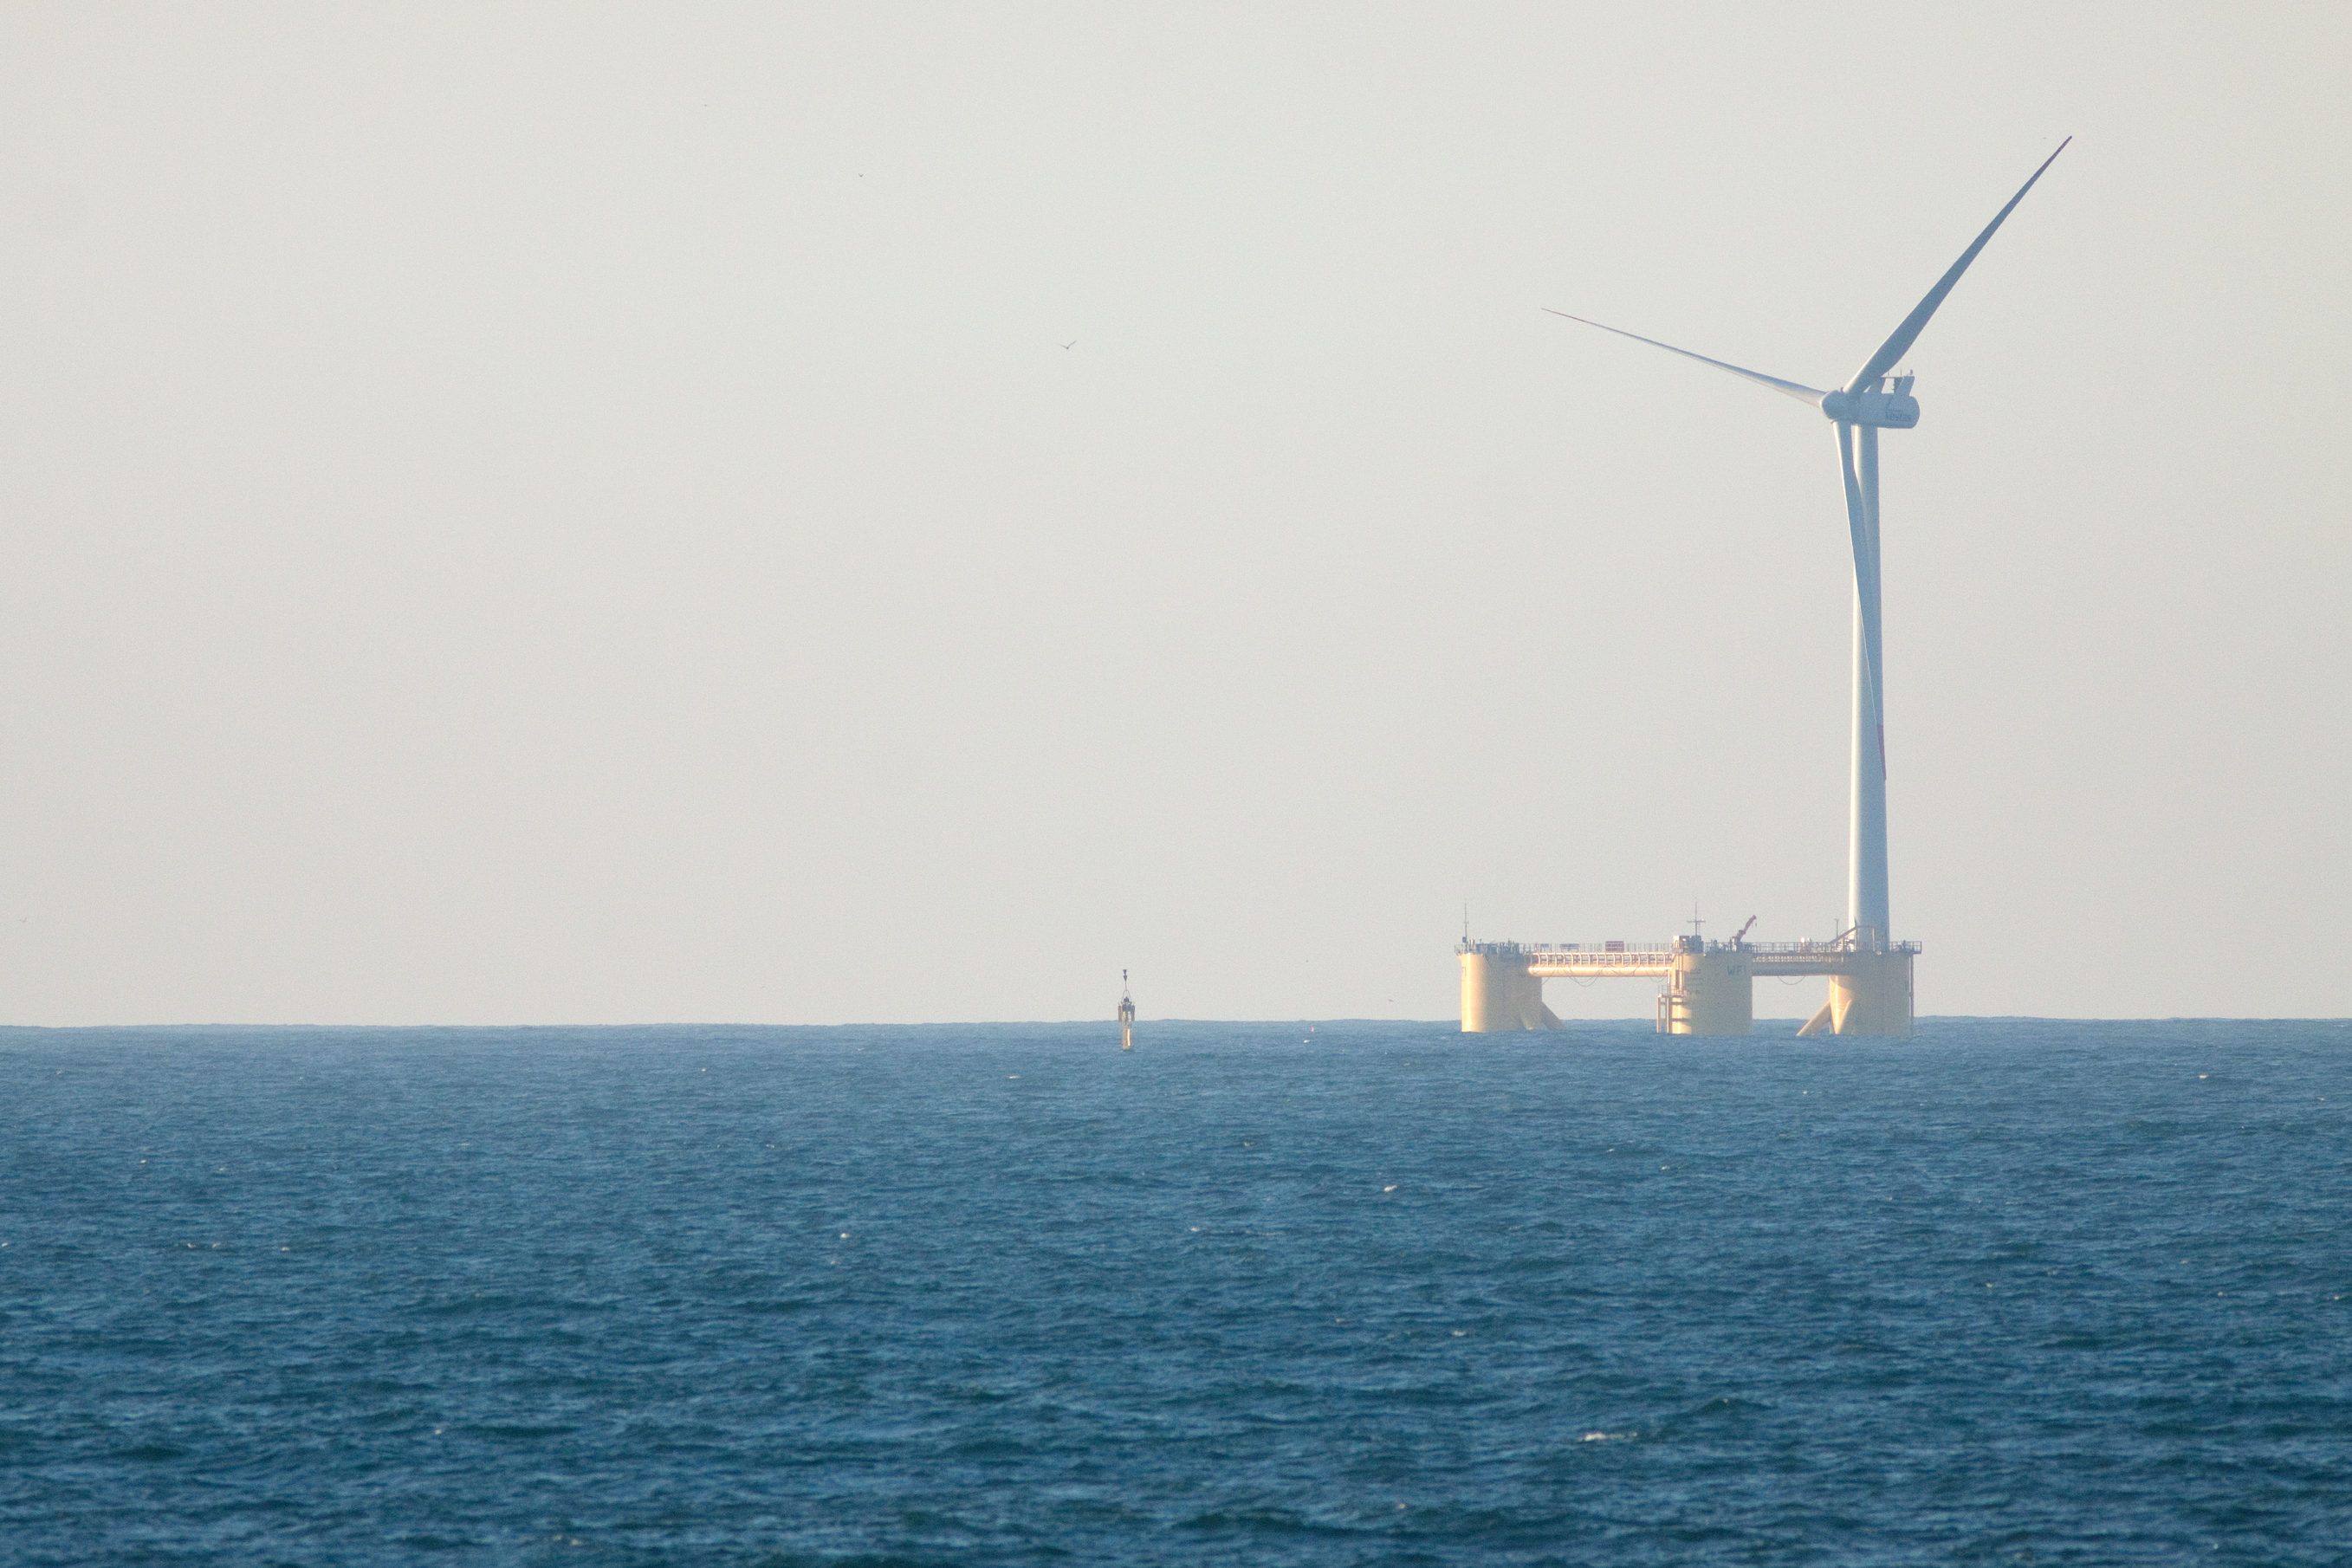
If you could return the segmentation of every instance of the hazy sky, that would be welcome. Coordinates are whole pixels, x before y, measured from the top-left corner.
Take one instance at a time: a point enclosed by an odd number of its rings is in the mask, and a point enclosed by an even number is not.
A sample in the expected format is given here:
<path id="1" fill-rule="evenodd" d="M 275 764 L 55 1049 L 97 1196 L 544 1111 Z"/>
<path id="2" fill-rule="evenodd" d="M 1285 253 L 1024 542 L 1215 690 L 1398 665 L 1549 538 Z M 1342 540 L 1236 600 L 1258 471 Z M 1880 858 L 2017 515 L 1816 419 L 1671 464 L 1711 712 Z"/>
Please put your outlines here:
<path id="1" fill-rule="evenodd" d="M 0 1017 L 15 1022 L 1107 1019 L 1127 965 L 1144 1016 L 1454 1016 L 1458 928 L 1532 941 L 1663 937 L 1699 906 L 1712 931 L 1826 936 L 1843 910 L 1850 562 L 1828 423 L 1771 393 L 1541 312 L 1549 305 L 1818 386 L 1850 374 L 2063 136 L 2075 137 L 1911 352 L 1924 418 L 1885 442 L 1892 902 L 1927 1013 L 2352 1015 L 2345 363 L 2352 356 L 2352 26 L 2343 6 L 1373 6 L 69 5 L 0 6 Z M 1563 1015 L 1649 1014 L 1650 984 L 1549 985 Z M 1759 1013 L 1808 1014 L 1820 990 L 1763 983 Z"/>

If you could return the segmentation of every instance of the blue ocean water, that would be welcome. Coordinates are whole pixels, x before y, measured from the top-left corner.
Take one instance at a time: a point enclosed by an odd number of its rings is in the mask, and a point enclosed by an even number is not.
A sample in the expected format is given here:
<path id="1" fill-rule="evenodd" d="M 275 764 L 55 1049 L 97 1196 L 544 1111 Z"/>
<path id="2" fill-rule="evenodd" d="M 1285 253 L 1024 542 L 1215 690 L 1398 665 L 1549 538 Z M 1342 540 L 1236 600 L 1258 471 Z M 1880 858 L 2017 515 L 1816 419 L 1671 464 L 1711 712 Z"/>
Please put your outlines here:
<path id="1" fill-rule="evenodd" d="M 17 1563 L 1532 1564 L 1536 1563 L 2352 1563 L 2352 1026 L 2332 1023 L 1925 1021 L 1910 1041 L 1658 1040 L 1643 1026 L 1465 1038 L 1444 1026 L 1150 1024 L 1124 1056 L 1110 1025 L 839 1028 L 0 1030 L 0 1558 Z"/>

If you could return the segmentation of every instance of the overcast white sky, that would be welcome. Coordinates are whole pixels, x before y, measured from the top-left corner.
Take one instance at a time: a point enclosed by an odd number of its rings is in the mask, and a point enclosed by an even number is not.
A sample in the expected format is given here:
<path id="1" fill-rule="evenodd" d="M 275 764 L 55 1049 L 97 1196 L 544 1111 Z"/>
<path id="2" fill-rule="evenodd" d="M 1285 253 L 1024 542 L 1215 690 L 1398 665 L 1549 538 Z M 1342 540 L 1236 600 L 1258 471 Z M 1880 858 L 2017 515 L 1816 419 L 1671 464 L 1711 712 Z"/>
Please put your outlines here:
<path id="1" fill-rule="evenodd" d="M 1454 1016 L 1461 904 L 1482 936 L 1663 937 L 1691 913 L 1769 939 L 1829 933 L 1843 908 L 1849 563 L 1828 425 L 1771 393 L 1540 312 L 1550 305 L 1814 385 L 1849 374 L 2063 135 L 2076 136 L 1911 353 L 1924 419 L 1885 443 L 1893 902 L 1927 1013 L 2352 1015 L 2346 451 L 2352 122 L 2344 6 L 628 6 L 0 5 L 0 1018 L 19 1022 L 829 1021 L 1108 1016 L 1128 965 L 1145 1016 Z M 1651 986 L 1552 984 L 1563 1015 L 1648 1014 Z M 1759 1012 L 1804 1015 L 1820 989 L 1763 984 Z"/>

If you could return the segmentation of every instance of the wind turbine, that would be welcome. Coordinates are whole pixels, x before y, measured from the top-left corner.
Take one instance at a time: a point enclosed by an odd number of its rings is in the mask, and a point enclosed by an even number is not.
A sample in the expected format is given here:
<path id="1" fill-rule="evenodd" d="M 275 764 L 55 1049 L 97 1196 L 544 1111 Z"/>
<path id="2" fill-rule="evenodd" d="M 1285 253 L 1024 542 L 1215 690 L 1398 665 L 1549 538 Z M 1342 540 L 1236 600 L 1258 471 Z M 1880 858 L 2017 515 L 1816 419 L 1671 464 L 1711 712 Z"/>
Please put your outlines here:
<path id="1" fill-rule="evenodd" d="M 1855 601 L 1853 652 L 1848 940 L 1862 951 L 1885 952 L 1890 940 L 1885 805 L 1885 701 L 1882 666 L 1879 534 L 1878 437 L 1879 430 L 1915 427 L 1920 410 L 1910 391 L 1914 376 L 1888 374 L 1986 244 L 2071 140 L 2071 136 L 2044 162 L 1894 331 L 1842 387 L 1822 391 L 1713 359 L 1565 312 L 1550 312 L 1705 363 L 1814 406 L 1834 425 L 1854 566 Z"/>

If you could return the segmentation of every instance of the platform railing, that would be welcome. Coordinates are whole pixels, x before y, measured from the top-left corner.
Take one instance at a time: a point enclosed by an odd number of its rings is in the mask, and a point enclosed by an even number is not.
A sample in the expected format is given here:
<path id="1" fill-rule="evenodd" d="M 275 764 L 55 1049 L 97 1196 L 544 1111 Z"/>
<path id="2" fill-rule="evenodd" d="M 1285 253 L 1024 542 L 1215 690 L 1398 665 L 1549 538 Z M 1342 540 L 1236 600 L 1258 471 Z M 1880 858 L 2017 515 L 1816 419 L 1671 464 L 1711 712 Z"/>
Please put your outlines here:
<path id="1" fill-rule="evenodd" d="M 1579 943 L 1534 943 L 1497 941 L 1471 941 L 1457 944 L 1458 952 L 1475 952 L 1490 958 L 1507 959 L 1517 957 L 1549 960 L 1555 958 L 1601 959 L 1670 956 L 1679 950 L 1675 941 L 1635 942 L 1612 940 Z M 1847 937 L 1832 939 L 1801 939 L 1787 942 L 1731 943 L 1709 940 L 1703 945 L 1706 952 L 1739 952 L 1767 957 L 1829 956 L 1867 951 L 1919 954 L 1923 945 L 1915 942 L 1894 942 L 1878 949 L 1862 949 Z"/>

